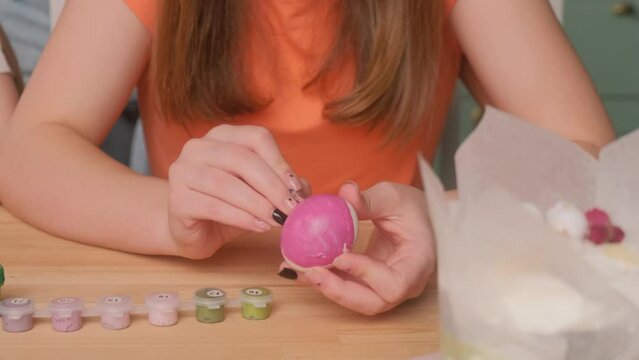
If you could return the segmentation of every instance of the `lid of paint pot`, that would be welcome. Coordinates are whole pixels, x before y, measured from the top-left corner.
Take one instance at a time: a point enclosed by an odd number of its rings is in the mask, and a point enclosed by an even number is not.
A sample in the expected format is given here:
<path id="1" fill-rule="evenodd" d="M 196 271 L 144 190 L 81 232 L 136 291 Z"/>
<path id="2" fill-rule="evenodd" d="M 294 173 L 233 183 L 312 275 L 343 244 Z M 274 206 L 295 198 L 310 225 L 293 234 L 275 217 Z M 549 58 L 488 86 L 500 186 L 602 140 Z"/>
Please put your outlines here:
<path id="1" fill-rule="evenodd" d="M 160 292 L 149 294 L 145 299 L 145 305 L 149 308 L 170 310 L 174 310 L 178 309 L 181 303 L 179 297 L 176 293 L 169 292 L 169 293 Z"/>
<path id="2" fill-rule="evenodd" d="M 84 308 L 84 302 L 82 299 L 75 297 L 61 297 L 53 300 L 49 302 L 49 310 L 53 312 L 60 312 L 68 314 L 75 311 L 82 311 Z"/>
<path id="3" fill-rule="evenodd" d="M 5 280 L 4 270 L 2 265 L 0 263 L 0 286 L 2 286 L 4 284 Z"/>
<path id="4" fill-rule="evenodd" d="M 240 295 L 240 299 L 243 303 L 247 303 L 255 305 L 265 305 L 273 301 L 273 296 L 270 290 L 266 288 L 262 287 L 250 287 L 242 289 Z"/>
<path id="5" fill-rule="evenodd" d="M 195 291 L 193 298 L 196 305 L 200 305 L 208 307 L 209 309 L 213 309 L 218 308 L 226 303 L 227 299 L 226 294 L 223 290 L 216 288 L 203 288 Z"/>
<path id="6" fill-rule="evenodd" d="M 127 313 L 133 310 L 134 305 L 132 300 L 130 297 L 121 295 L 111 295 L 109 296 L 104 296 L 98 299 L 96 303 L 96 307 L 100 310 L 101 313 Z"/>
<path id="7" fill-rule="evenodd" d="M 31 314 L 35 312 L 35 306 L 31 299 L 25 298 L 8 298 L 0 302 L 0 314 L 4 317 L 10 318 L 17 319 L 25 315 Z"/>

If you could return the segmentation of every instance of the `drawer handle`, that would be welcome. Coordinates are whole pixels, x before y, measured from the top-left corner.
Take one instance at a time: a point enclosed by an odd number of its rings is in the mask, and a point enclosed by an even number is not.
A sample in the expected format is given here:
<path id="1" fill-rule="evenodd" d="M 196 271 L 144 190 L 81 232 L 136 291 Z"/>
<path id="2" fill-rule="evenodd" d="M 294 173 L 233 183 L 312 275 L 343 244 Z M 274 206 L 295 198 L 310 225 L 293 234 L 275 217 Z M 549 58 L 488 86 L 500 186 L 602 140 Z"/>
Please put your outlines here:
<path id="1" fill-rule="evenodd" d="M 624 16 L 631 15 L 635 13 L 635 9 L 634 5 L 628 2 L 620 2 L 613 5 L 611 11 L 613 15 L 618 16 Z"/>

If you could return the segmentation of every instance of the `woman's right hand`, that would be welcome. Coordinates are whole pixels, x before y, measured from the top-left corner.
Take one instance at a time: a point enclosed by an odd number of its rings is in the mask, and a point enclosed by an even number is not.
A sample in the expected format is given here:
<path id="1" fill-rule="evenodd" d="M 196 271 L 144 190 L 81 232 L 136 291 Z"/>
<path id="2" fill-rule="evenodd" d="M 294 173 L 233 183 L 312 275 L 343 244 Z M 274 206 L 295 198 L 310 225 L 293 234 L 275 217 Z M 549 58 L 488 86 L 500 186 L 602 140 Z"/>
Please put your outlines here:
<path id="1" fill-rule="evenodd" d="M 189 140 L 184 146 L 178 158 L 169 168 L 169 231 L 175 243 L 177 255 L 192 258 L 205 258 L 210 256 L 225 243 L 248 231 L 264 232 L 283 221 L 288 213 L 296 206 L 302 195 L 308 193 L 306 182 L 298 178 L 283 157 L 272 135 L 264 127 L 221 125 L 214 128 L 203 137 Z"/>

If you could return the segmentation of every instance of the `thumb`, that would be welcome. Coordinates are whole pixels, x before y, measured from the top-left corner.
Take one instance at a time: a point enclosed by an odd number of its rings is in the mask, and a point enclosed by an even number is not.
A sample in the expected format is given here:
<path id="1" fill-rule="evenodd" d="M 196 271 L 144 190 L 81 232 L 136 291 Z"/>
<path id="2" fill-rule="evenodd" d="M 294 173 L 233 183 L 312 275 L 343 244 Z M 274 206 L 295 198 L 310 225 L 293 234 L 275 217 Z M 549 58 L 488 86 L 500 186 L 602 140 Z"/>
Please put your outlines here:
<path id="1" fill-rule="evenodd" d="M 354 182 L 350 181 L 342 185 L 337 194 L 350 203 L 357 213 L 360 220 L 373 220 L 396 215 L 396 210 L 400 201 L 398 191 L 390 183 L 379 183 L 364 191 L 360 191 L 358 185 Z"/>
<path id="2" fill-rule="evenodd" d="M 338 192 L 338 196 L 342 197 L 345 200 L 352 205 L 360 220 L 371 220 L 369 202 L 360 191 L 359 187 L 356 183 L 352 181 L 348 181 L 341 186 Z"/>

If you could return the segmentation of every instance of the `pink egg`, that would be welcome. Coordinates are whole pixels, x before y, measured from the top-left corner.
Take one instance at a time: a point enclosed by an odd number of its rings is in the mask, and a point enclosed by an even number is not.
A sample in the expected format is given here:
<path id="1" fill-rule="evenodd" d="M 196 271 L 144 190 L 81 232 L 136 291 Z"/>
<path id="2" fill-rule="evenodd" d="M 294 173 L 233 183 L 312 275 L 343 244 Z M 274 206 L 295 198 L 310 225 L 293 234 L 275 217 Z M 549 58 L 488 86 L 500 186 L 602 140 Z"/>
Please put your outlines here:
<path id="1" fill-rule="evenodd" d="M 352 206 L 345 200 L 335 195 L 314 195 L 299 203 L 288 217 L 282 229 L 281 236 L 281 249 L 283 257 L 290 266 L 296 270 L 303 271 L 307 268 L 317 266 L 329 266 L 335 258 L 344 253 L 352 250 L 357 236 L 358 224 L 358 218 Z"/>

